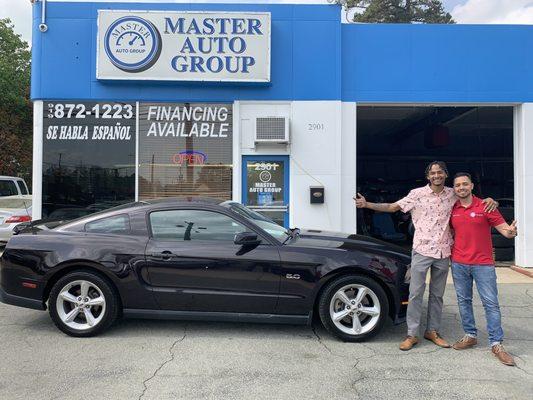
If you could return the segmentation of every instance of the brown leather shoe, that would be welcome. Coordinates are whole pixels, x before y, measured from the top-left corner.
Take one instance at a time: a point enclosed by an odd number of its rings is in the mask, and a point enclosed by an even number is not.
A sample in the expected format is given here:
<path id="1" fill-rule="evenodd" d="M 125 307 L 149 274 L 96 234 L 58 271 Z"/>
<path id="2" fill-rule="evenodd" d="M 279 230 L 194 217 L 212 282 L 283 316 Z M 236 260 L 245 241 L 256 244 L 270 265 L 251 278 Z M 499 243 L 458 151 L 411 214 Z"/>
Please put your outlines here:
<path id="1" fill-rule="evenodd" d="M 415 345 L 418 343 L 418 338 L 415 336 L 407 336 L 400 344 L 399 348 L 401 349 L 399 350 L 405 351 L 409 350 Z"/>
<path id="2" fill-rule="evenodd" d="M 452 345 L 453 349 L 458 350 L 462 350 L 470 348 L 476 345 L 477 343 L 477 339 L 473 337 L 466 335 L 461 339 Z"/>
<path id="3" fill-rule="evenodd" d="M 432 330 L 434 331 L 426 331 L 424 335 L 424 338 L 431 341 L 438 346 L 442 347 L 443 348 L 449 348 L 451 347 L 449 343 L 441 337 L 440 336 L 437 331 Z"/>
<path id="4" fill-rule="evenodd" d="M 505 350 L 501 344 L 497 344 L 497 345 L 492 346 L 492 353 L 504 364 L 508 366 L 514 366 L 516 365 L 512 356 L 508 353 Z"/>

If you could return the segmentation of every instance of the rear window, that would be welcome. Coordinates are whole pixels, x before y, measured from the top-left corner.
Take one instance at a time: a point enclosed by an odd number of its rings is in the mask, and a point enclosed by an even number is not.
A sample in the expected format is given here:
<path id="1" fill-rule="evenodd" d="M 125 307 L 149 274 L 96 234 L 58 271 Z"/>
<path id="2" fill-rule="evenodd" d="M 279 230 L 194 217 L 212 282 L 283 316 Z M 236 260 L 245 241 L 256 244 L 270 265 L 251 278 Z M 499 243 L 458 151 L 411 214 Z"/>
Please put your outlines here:
<path id="1" fill-rule="evenodd" d="M 30 198 L 26 199 L 16 198 L 0 198 L 0 209 L 21 209 L 30 208 L 32 205 L 32 201 Z"/>
<path id="2" fill-rule="evenodd" d="M 26 186 L 24 182 L 25 181 L 17 181 L 20 191 L 22 195 L 27 195 L 29 194 Z"/>
<path id="3" fill-rule="evenodd" d="M 14 182 L 10 180 L 0 180 L 0 196 L 10 196 L 17 195 L 19 194 L 17 190 L 17 188 Z"/>
<path id="4" fill-rule="evenodd" d="M 117 216 L 109 217 L 90 222 L 85 225 L 85 231 L 93 233 L 115 233 L 113 234 L 130 233 L 130 223 L 128 215 L 119 215 Z"/>

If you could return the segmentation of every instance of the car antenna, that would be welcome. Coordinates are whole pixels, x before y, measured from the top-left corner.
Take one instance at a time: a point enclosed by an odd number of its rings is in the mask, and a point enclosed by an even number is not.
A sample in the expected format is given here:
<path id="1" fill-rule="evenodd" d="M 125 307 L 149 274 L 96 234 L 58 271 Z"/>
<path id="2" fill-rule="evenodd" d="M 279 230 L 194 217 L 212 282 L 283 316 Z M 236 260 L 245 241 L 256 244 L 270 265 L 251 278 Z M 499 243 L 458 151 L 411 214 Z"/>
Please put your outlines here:
<path id="1" fill-rule="evenodd" d="M 25 200 L 23 200 L 23 204 L 25 208 L 27 214 L 30 219 L 29 223 L 29 227 L 32 228 L 33 228 L 33 222 L 32 217 L 29 212 L 28 207 Z"/>

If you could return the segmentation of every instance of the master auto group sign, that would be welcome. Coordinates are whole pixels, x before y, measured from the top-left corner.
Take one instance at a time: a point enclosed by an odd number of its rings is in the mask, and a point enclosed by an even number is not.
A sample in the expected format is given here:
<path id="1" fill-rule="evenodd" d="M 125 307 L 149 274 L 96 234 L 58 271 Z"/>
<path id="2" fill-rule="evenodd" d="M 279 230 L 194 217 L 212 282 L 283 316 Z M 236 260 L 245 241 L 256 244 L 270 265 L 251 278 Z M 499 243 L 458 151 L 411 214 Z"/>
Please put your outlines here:
<path id="1" fill-rule="evenodd" d="M 183 12 L 98 10 L 97 76 L 98 79 L 141 80 L 270 82 L 270 44 L 271 20 L 270 13 Z"/>

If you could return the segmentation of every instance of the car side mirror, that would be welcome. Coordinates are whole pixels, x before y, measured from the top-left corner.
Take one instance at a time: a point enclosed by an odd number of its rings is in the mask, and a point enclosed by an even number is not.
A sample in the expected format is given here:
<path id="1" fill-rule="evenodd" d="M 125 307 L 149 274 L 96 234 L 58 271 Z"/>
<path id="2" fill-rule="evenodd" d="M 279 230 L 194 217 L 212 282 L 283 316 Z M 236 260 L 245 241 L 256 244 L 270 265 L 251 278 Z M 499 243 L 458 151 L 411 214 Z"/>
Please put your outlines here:
<path id="1" fill-rule="evenodd" d="M 260 244 L 261 241 L 255 233 L 251 232 L 241 232 L 236 234 L 234 240 L 234 244 L 238 245 L 247 246 L 251 246 Z"/>

